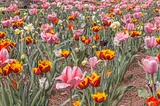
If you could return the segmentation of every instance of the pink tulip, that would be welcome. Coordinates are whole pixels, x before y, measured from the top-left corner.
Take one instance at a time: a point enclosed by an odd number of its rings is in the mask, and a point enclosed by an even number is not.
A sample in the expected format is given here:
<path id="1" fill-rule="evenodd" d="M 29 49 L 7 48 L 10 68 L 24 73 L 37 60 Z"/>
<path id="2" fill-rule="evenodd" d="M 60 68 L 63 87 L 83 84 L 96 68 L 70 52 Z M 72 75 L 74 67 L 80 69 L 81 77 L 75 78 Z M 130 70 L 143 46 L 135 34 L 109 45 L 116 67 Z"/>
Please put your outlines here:
<path id="1" fill-rule="evenodd" d="M 132 15 L 131 14 L 127 14 L 123 17 L 122 21 L 125 23 L 131 23 L 132 21 Z"/>
<path id="2" fill-rule="evenodd" d="M 156 30 L 156 25 L 155 27 L 152 23 L 148 23 L 146 24 L 145 24 L 144 28 L 145 32 L 150 33 L 148 34 L 155 32 Z"/>
<path id="3" fill-rule="evenodd" d="M 36 15 L 38 12 L 39 11 L 35 8 L 31 9 L 29 9 L 30 16 L 31 15 Z"/>
<path id="4" fill-rule="evenodd" d="M 150 37 L 151 36 L 146 36 L 145 38 L 145 42 L 144 40 L 146 46 L 149 48 L 152 48 L 158 46 L 158 42 L 157 44 L 156 39 L 154 36 Z"/>
<path id="5" fill-rule="evenodd" d="M 135 12 L 133 15 L 134 18 L 138 19 L 142 17 L 142 12 Z"/>
<path id="6" fill-rule="evenodd" d="M 44 24 L 41 26 L 41 30 L 43 30 L 45 32 L 49 32 L 53 27 L 53 26 L 48 24 Z"/>
<path id="7" fill-rule="evenodd" d="M 47 16 L 48 20 L 52 21 L 56 20 L 57 16 L 56 13 L 52 12 L 54 13 L 50 14 Z"/>
<path id="8" fill-rule="evenodd" d="M 32 10 L 34 8 L 36 8 L 37 10 L 38 6 L 37 4 L 32 4 L 31 6 Z"/>
<path id="9" fill-rule="evenodd" d="M 72 12 L 71 13 L 71 14 L 74 18 L 75 20 L 79 14 L 79 12 L 78 11 L 74 11 Z"/>
<path id="10" fill-rule="evenodd" d="M 51 4 L 52 6 L 56 6 L 58 4 L 56 2 L 52 2 Z"/>
<path id="11" fill-rule="evenodd" d="M 114 40 L 122 42 L 126 41 L 129 37 L 129 34 L 127 33 L 125 34 L 124 32 L 120 32 L 119 34 L 118 32 L 114 38 Z"/>
<path id="12" fill-rule="evenodd" d="M 7 49 L 3 48 L 0 50 L 0 68 L 4 67 L 6 64 L 7 66 L 7 64 L 9 61 L 8 57 L 9 59 L 9 55 Z"/>
<path id="13" fill-rule="evenodd" d="M 86 73 L 85 72 L 82 76 L 82 71 L 81 70 L 78 66 L 74 66 L 72 69 L 70 66 L 66 66 L 61 75 L 56 78 L 56 80 L 61 80 L 62 82 L 61 83 L 57 83 L 56 86 L 57 89 L 70 88 L 68 89 L 75 88 L 78 84 L 79 86 L 79 84 L 83 79 L 84 78 Z"/>
<path id="14" fill-rule="evenodd" d="M 125 29 L 131 31 L 135 29 L 135 25 L 133 23 L 129 23 L 125 25 Z"/>
<path id="15" fill-rule="evenodd" d="M 13 22 L 17 22 L 22 21 L 22 18 L 21 20 L 17 14 L 16 16 L 12 17 L 14 18 L 10 17 L 10 21 Z"/>
<path id="16" fill-rule="evenodd" d="M 97 63 L 98 63 L 98 59 L 95 55 L 95 57 L 89 58 L 90 59 L 85 58 L 84 61 L 87 61 L 87 65 L 86 66 L 90 68 L 95 68 Z"/>
<path id="17" fill-rule="evenodd" d="M 96 10 L 96 6 L 92 4 L 89 4 L 88 7 L 90 11 L 95 11 Z"/>
<path id="18" fill-rule="evenodd" d="M 73 30 L 73 33 L 78 36 L 81 36 L 83 33 L 84 29 L 79 29 L 77 30 Z"/>
<path id="19" fill-rule="evenodd" d="M 66 10 L 70 10 L 74 7 L 71 5 L 66 5 L 65 8 Z"/>
<path id="20" fill-rule="evenodd" d="M 49 2 L 45 2 L 45 3 L 41 5 L 43 9 L 47 10 L 50 9 L 50 3 Z"/>
<path id="21" fill-rule="evenodd" d="M 159 61 L 157 57 L 153 57 L 150 56 L 146 57 L 146 58 L 141 60 L 142 65 L 145 71 L 149 74 L 154 74 L 156 71 L 157 73 Z"/>
<path id="22" fill-rule="evenodd" d="M 156 17 L 154 18 L 156 27 L 160 28 L 160 17 Z"/>
<path id="23" fill-rule="evenodd" d="M 58 37 L 58 33 L 55 34 L 47 33 L 42 32 L 41 34 L 41 38 L 49 44 L 56 44 L 60 42 L 58 41 L 60 41 Z"/>
<path id="24" fill-rule="evenodd" d="M 9 4 L 11 5 L 7 8 L 5 8 L 5 11 L 10 12 L 12 12 L 18 10 L 18 6 L 15 4 Z"/>
<path id="25" fill-rule="evenodd" d="M 1 21 L 2 25 L 5 27 L 9 27 L 11 25 L 11 21 L 9 20 L 3 20 L 5 21 Z"/>
<path id="26" fill-rule="evenodd" d="M 47 2 L 47 0 L 39 0 L 43 3 Z"/>

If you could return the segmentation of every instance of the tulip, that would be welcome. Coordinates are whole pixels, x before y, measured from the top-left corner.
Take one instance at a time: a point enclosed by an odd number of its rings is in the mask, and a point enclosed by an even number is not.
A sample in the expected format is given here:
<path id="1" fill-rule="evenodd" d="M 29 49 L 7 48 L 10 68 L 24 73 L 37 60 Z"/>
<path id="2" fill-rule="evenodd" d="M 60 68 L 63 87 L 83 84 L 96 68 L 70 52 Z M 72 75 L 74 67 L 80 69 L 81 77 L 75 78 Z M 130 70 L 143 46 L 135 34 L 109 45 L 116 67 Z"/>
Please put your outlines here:
<path id="1" fill-rule="evenodd" d="M 42 4 L 41 7 L 46 10 L 49 9 L 50 9 L 50 3 L 48 2 L 46 2 Z"/>
<path id="2" fill-rule="evenodd" d="M 96 102 L 101 103 L 105 101 L 107 99 L 108 95 L 106 94 L 104 93 L 106 92 L 96 92 L 96 94 L 93 94 L 91 95 L 92 97 Z"/>
<path id="3" fill-rule="evenodd" d="M 131 31 L 135 29 L 135 27 L 133 23 L 128 23 L 125 25 L 125 29 Z"/>
<path id="4" fill-rule="evenodd" d="M 114 40 L 116 40 L 120 42 L 124 42 L 125 41 L 129 38 L 129 34 L 128 33 L 120 32 L 119 34 L 118 32 L 114 38 Z"/>
<path id="5" fill-rule="evenodd" d="M 60 41 L 58 37 L 58 33 L 55 34 L 47 33 L 42 32 L 41 34 L 41 38 L 49 44 L 56 44 L 60 42 L 58 41 Z"/>
<path id="6" fill-rule="evenodd" d="M 160 102 L 156 99 L 157 98 L 153 96 L 148 98 L 147 97 L 146 102 L 147 106 L 159 106 L 160 104 Z"/>
<path id="7" fill-rule="evenodd" d="M 102 77 L 98 75 L 94 72 L 93 74 L 92 72 L 92 77 L 89 78 L 89 80 L 90 84 L 94 87 L 99 87 L 101 78 Z"/>
<path id="8" fill-rule="evenodd" d="M 156 25 L 155 27 L 152 23 L 149 23 L 145 24 L 144 28 L 145 32 L 146 32 L 150 34 L 156 31 L 157 27 L 156 29 Z"/>
<path id="9" fill-rule="evenodd" d="M 157 57 L 153 57 L 149 56 L 144 59 L 142 59 L 142 62 L 141 60 L 143 68 L 148 74 L 152 74 L 152 75 L 156 72 L 158 71 L 158 67 L 159 61 Z"/>
<path id="10" fill-rule="evenodd" d="M 51 13 L 53 14 L 50 14 L 47 16 L 48 20 L 53 21 L 54 21 L 58 18 L 57 17 L 56 13 Z"/>
<path id="11" fill-rule="evenodd" d="M 57 83 L 56 86 L 57 89 L 68 88 L 70 89 L 73 88 L 77 87 L 83 79 L 86 73 L 85 72 L 82 76 L 82 71 L 81 70 L 78 66 L 74 66 L 72 69 L 70 66 L 66 66 L 63 71 L 61 75 L 57 77 L 56 76 L 56 80 L 61 80 L 62 82 L 61 83 Z"/>
<path id="12" fill-rule="evenodd" d="M 8 58 L 9 58 L 8 50 L 4 48 L 3 47 L 0 51 L 0 68 L 1 68 L 8 64 L 9 60 Z"/>
<path id="13" fill-rule="evenodd" d="M 73 30 L 73 33 L 78 36 L 81 36 L 83 33 L 84 29 L 79 29 L 77 30 Z"/>
<path id="14" fill-rule="evenodd" d="M 95 57 L 89 58 L 90 59 L 85 58 L 84 61 L 88 61 L 87 62 L 86 66 L 90 68 L 95 68 L 97 63 L 98 63 L 98 59 L 95 55 Z"/>
<path id="15" fill-rule="evenodd" d="M 84 81 L 81 81 L 79 85 L 76 87 L 81 90 L 83 89 L 86 89 L 89 85 L 89 76 L 87 76 L 87 77 L 82 80 Z"/>
<path id="16" fill-rule="evenodd" d="M 120 23 L 117 21 L 115 22 L 114 22 L 109 26 L 113 29 L 115 29 L 120 27 Z"/>
<path id="17" fill-rule="evenodd" d="M 38 9 L 34 8 L 29 10 L 30 15 L 36 15 L 38 13 Z"/>
<path id="18" fill-rule="evenodd" d="M 9 20 L 3 20 L 5 21 L 1 21 L 1 22 L 4 28 L 5 27 L 9 27 L 11 25 L 11 21 Z"/>
<path id="19" fill-rule="evenodd" d="M 81 102 L 79 101 L 75 101 L 73 104 L 73 106 L 81 106 Z"/>
<path id="20" fill-rule="evenodd" d="M 146 36 L 145 38 L 145 42 L 144 40 L 146 46 L 149 48 L 152 48 L 158 46 L 158 44 L 155 37 L 153 35 L 152 37 Z"/>
<path id="21" fill-rule="evenodd" d="M 60 52 L 61 56 L 66 58 L 70 55 L 70 51 L 66 50 L 64 50 Z"/>
<path id="22" fill-rule="evenodd" d="M 160 54 L 157 54 L 157 56 L 160 62 Z"/>

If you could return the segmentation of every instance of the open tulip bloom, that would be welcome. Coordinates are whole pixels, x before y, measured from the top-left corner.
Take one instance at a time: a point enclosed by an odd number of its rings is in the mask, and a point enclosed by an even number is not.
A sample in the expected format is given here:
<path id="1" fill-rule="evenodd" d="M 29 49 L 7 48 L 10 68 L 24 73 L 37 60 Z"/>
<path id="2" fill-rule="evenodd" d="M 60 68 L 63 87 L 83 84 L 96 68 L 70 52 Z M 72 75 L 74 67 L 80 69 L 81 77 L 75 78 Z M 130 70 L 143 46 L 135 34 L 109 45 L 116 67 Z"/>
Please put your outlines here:
<path id="1" fill-rule="evenodd" d="M 63 71 L 61 75 L 57 77 L 56 76 L 56 80 L 61 80 L 62 82 L 61 83 L 57 83 L 56 86 L 57 89 L 67 88 L 71 88 L 69 89 L 77 87 L 84 78 L 86 73 L 86 71 L 83 75 L 81 70 L 78 66 L 74 66 L 72 69 L 70 66 L 66 66 Z"/>

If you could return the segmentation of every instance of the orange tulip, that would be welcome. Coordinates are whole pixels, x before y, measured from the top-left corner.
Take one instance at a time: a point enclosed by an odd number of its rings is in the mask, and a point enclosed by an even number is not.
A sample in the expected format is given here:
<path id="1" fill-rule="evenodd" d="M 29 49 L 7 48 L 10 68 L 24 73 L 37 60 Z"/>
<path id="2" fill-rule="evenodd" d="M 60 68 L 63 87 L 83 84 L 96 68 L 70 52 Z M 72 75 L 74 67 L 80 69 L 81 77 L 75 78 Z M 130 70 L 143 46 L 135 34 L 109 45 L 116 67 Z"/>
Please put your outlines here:
<path id="1" fill-rule="evenodd" d="M 31 43 L 32 43 L 32 39 L 29 35 L 27 38 L 26 36 L 26 43 L 27 45 Z"/>
<path id="2" fill-rule="evenodd" d="M 148 98 L 147 97 L 146 102 L 147 106 L 159 106 L 160 104 L 160 102 L 153 96 Z"/>
<path id="3" fill-rule="evenodd" d="M 11 71 L 15 72 L 13 73 L 18 73 L 22 72 L 23 69 L 21 68 L 23 68 L 22 63 L 17 60 L 13 60 L 12 64 L 11 62 L 10 65 Z"/>
<path id="4" fill-rule="evenodd" d="M 40 69 L 38 68 L 33 68 L 32 70 L 35 75 L 38 75 L 42 73 Z"/>
<path id="5" fill-rule="evenodd" d="M 74 26 L 74 24 L 69 24 L 68 27 L 69 30 L 72 30 Z"/>
<path id="6" fill-rule="evenodd" d="M 87 76 L 87 77 L 82 80 L 84 81 L 81 81 L 79 85 L 76 87 L 81 90 L 87 88 L 89 85 L 89 76 Z"/>
<path id="7" fill-rule="evenodd" d="M 157 54 L 157 56 L 160 62 L 160 54 Z"/>
<path id="8" fill-rule="evenodd" d="M 58 24 L 59 20 L 57 17 L 53 22 L 54 24 Z"/>
<path id="9" fill-rule="evenodd" d="M 94 72 L 93 74 L 92 72 L 92 77 L 89 78 L 89 80 L 90 84 L 94 87 L 99 87 L 100 83 L 101 77 Z"/>
<path id="10" fill-rule="evenodd" d="M 0 32 L 0 38 L 2 38 L 6 36 L 6 32 Z"/>
<path id="11" fill-rule="evenodd" d="M 93 35 L 93 39 L 96 41 L 97 41 L 101 38 L 100 37 L 97 33 L 94 37 Z"/>
<path id="12" fill-rule="evenodd" d="M 45 72 L 46 73 L 52 69 L 52 62 L 48 61 L 50 60 L 45 60 L 43 61 L 38 61 L 38 68 L 42 71 L 40 72 Z"/>
<path id="13" fill-rule="evenodd" d="M 71 53 L 67 50 L 63 50 L 60 54 L 62 55 L 60 56 L 67 58 L 70 54 Z"/>
<path id="14" fill-rule="evenodd" d="M 101 103 L 105 101 L 107 99 L 108 95 L 106 94 L 104 93 L 106 92 L 101 92 L 103 93 L 99 92 L 95 93 L 97 94 L 93 94 L 91 95 L 94 100 L 99 103 Z"/>
<path id="15" fill-rule="evenodd" d="M 101 59 L 112 60 L 115 56 L 115 52 L 109 49 L 105 49 L 107 50 L 97 51 L 96 53 L 97 57 Z"/>
<path id="16" fill-rule="evenodd" d="M 91 41 L 89 38 L 86 38 L 84 42 L 85 44 L 89 45 Z"/>
<path id="17" fill-rule="evenodd" d="M 101 30 L 101 26 L 95 26 L 90 29 L 95 32 L 99 32 Z"/>
<path id="18" fill-rule="evenodd" d="M 156 38 L 156 42 L 159 44 L 160 44 L 160 36 Z"/>

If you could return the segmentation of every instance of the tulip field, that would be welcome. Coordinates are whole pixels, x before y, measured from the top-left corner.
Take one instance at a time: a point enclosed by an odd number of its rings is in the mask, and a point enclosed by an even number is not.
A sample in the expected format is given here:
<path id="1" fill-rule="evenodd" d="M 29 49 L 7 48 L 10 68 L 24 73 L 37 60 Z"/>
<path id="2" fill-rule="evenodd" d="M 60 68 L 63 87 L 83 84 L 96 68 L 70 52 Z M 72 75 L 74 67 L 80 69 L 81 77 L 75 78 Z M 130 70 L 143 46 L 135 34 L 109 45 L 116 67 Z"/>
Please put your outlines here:
<path id="1" fill-rule="evenodd" d="M 31 0 L 30 5 L 19 5 L 19 1 L 15 0 L 15 3 L 8 3 L 8 6 L 1 6 L 0 9 L 0 87 L 0 106 L 160 106 L 160 22 L 160 0 L 51 0 Z M 135 97 L 139 98 L 142 102 L 133 101 L 135 104 L 128 102 L 129 105 L 125 105 L 124 98 L 127 98 L 127 94 L 133 91 L 137 93 L 132 99 Z M 142 84 L 138 77 L 137 78 L 137 73 L 141 73 Z M 134 78 L 137 82 L 135 83 L 130 79 Z M 133 73 L 129 77 L 127 76 L 129 72 Z M 136 85 L 141 83 L 141 87 Z M 132 64 L 133 68 L 129 68 Z M 137 68 L 137 70 L 129 70 Z"/>

